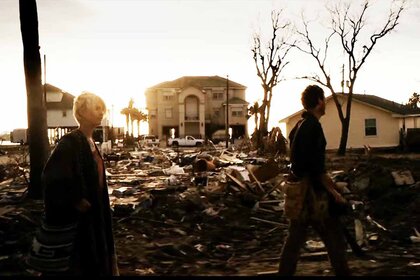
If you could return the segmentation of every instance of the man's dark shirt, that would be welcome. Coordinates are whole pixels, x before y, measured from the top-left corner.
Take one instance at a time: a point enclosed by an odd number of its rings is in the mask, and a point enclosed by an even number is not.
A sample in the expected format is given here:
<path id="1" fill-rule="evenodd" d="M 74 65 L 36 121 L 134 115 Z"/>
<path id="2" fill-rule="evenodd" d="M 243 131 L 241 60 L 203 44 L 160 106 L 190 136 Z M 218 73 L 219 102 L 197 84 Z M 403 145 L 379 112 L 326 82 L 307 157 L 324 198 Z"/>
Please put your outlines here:
<path id="1" fill-rule="evenodd" d="M 291 169 L 294 175 L 301 178 L 304 177 L 309 177 L 313 183 L 314 189 L 318 190 L 322 188 L 320 177 L 321 174 L 325 173 L 325 154 L 326 142 L 321 124 L 315 116 L 308 112 L 304 112 L 302 115 L 303 121 L 297 131 L 293 129 L 290 135 L 291 159 Z"/>

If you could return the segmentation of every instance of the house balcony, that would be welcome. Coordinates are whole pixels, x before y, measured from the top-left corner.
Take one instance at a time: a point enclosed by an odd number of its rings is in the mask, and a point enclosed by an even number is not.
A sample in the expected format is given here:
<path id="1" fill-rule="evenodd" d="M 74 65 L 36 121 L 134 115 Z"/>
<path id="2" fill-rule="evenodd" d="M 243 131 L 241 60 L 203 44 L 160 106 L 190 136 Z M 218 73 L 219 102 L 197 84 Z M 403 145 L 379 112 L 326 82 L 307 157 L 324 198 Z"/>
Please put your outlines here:
<path id="1" fill-rule="evenodd" d="M 197 116 L 185 116 L 185 117 L 184 121 L 187 122 L 197 122 L 199 121 L 199 117 Z"/>

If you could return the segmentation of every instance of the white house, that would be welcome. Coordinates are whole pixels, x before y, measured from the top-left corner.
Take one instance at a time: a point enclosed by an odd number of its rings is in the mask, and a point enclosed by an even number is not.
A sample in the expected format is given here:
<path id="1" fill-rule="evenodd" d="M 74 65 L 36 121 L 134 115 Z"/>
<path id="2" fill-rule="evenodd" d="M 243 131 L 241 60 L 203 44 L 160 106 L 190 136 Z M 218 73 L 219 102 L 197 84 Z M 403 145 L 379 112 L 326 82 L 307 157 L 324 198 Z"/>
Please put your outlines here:
<path id="1" fill-rule="evenodd" d="M 48 136 L 51 143 L 62 137 L 66 133 L 78 127 L 78 125 L 73 115 L 73 103 L 75 96 L 59 88 L 47 83 L 46 86 L 46 100 L 47 118 Z M 106 133 L 107 129 L 102 128 L 109 128 L 109 121 L 107 113 L 102 121 L 101 127 L 96 129 L 94 136 L 96 140 L 106 140 Z"/>
<path id="2" fill-rule="evenodd" d="M 372 147 L 396 147 L 400 145 L 400 131 L 406 132 L 408 128 L 420 128 L 420 109 L 407 106 L 373 95 L 357 94 L 353 94 L 349 131 L 347 144 L 347 148 L 363 148 L 365 144 Z M 320 119 L 327 142 L 327 149 L 332 150 L 338 149 L 341 136 L 341 124 L 335 104 L 331 94 L 331 96 L 326 97 L 326 114 Z M 299 111 L 279 121 L 286 125 L 287 139 L 291 130 L 300 118 L 304 110 Z M 344 94 L 337 94 L 340 103 L 345 113 L 348 95 Z"/>

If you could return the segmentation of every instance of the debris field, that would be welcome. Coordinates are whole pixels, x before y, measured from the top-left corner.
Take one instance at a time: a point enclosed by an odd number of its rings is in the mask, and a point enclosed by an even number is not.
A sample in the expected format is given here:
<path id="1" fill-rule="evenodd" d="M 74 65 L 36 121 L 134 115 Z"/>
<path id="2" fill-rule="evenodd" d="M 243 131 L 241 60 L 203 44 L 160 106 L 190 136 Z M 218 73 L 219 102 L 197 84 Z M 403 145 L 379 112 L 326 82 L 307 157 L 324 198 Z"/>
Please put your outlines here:
<path id="1" fill-rule="evenodd" d="M 271 153 L 259 156 L 256 151 L 233 145 L 227 149 L 220 145 L 206 146 L 198 148 L 174 148 L 144 147 L 133 149 L 119 148 L 105 154 L 107 180 L 114 220 L 114 231 L 120 272 L 121 276 L 241 276 L 274 275 L 277 270 L 282 243 L 287 234 L 288 221 L 283 215 L 284 196 L 279 187 L 287 174 L 289 161 L 286 156 Z M 349 153 L 344 157 L 339 157 L 332 153 L 327 154 L 327 169 L 351 205 L 347 214 L 342 217 L 351 239 L 356 243 L 360 251 L 348 246 L 349 266 L 355 276 L 397 276 L 420 275 L 420 163 L 420 154 Z M 29 174 L 28 156 L 26 149 L 22 147 L 17 151 L 4 152 L 0 157 L 0 276 L 33 275 L 37 273 L 26 268 L 23 261 L 29 249 L 34 232 L 39 224 L 43 208 L 42 201 L 26 198 Z M 314 232 L 310 231 L 298 265 L 296 275 L 333 275 L 324 244 Z"/>

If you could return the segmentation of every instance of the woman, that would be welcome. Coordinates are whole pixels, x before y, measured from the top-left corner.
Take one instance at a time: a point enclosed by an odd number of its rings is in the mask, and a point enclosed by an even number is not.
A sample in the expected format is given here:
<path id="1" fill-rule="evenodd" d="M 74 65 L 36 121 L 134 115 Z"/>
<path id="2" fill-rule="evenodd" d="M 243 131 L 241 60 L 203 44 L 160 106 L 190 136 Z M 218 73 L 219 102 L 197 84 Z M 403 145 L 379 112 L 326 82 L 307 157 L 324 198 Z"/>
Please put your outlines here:
<path id="1" fill-rule="evenodd" d="M 44 257 L 48 264 L 43 268 L 48 274 L 59 274 L 108 276 L 119 274 L 112 230 L 111 212 L 103 160 L 92 137 L 94 129 L 100 124 L 106 111 L 105 103 L 101 98 L 91 93 L 84 92 L 74 100 L 73 113 L 79 125 L 78 129 L 67 134 L 61 139 L 48 160 L 43 173 L 45 215 L 43 221 L 42 229 L 44 233 L 38 236 L 37 245 L 35 250 L 38 255 L 32 263 L 36 264 L 36 260 L 42 259 L 43 252 L 48 251 L 48 243 L 53 239 L 62 244 L 67 243 L 72 245 L 65 248 L 61 252 L 53 251 L 43 255 L 54 256 L 50 259 Z M 64 253 L 70 251 L 67 259 Z"/>

